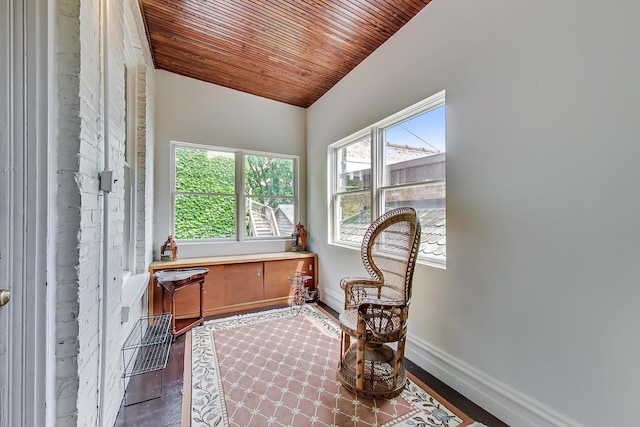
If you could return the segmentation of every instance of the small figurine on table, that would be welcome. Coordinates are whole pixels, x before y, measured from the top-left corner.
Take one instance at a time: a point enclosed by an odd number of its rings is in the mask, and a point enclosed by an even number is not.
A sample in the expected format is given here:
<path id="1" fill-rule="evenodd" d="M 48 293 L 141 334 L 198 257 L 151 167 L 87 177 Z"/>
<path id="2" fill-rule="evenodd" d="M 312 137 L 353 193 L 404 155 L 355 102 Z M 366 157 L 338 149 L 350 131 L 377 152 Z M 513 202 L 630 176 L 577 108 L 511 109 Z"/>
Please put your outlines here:
<path id="1" fill-rule="evenodd" d="M 173 261 L 177 260 L 177 245 L 172 235 L 169 235 L 168 238 L 162 246 L 161 249 L 161 261 Z"/>
<path id="2" fill-rule="evenodd" d="M 177 260 L 177 245 L 172 235 L 169 235 L 169 238 L 171 247 L 172 257 L 174 261 Z"/>
<path id="3" fill-rule="evenodd" d="M 296 226 L 296 233 L 298 236 L 299 242 L 299 246 L 302 251 L 306 251 L 306 245 L 307 233 L 304 226 L 299 222 Z"/>

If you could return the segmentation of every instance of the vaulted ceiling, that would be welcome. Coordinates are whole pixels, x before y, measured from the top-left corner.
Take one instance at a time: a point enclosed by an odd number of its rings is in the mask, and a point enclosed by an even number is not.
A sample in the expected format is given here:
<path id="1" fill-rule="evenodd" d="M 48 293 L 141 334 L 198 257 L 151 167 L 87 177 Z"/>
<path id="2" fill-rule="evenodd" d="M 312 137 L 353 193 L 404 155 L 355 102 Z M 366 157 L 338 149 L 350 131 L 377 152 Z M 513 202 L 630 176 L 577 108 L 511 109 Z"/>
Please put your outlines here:
<path id="1" fill-rule="evenodd" d="M 428 4 L 430 0 L 139 0 L 156 68 L 168 71 L 296 106 L 307 107 L 319 98 Z"/>

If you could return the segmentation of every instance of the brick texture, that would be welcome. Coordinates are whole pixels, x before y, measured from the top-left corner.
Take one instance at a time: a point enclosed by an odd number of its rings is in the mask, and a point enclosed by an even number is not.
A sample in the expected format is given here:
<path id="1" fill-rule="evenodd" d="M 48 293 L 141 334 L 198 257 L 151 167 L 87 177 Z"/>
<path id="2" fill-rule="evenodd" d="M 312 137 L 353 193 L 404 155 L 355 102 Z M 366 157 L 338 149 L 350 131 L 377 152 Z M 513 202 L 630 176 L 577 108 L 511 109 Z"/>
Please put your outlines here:
<path id="1" fill-rule="evenodd" d="M 58 0 L 57 5 L 57 68 L 58 128 L 57 201 L 58 205 L 56 261 L 57 294 L 56 307 L 56 426 L 98 426 L 100 403 L 104 401 L 102 426 L 113 425 L 124 393 L 121 351 L 124 325 L 120 315 L 123 268 L 122 261 L 125 202 L 123 177 L 126 133 L 125 58 L 125 30 L 125 14 L 140 14 L 136 1 L 127 0 L 109 0 L 108 67 L 108 92 L 105 96 L 101 15 L 102 2 L 97 0 Z M 153 65 L 139 34 L 143 32 L 141 19 L 138 15 L 133 21 L 137 24 L 133 36 L 138 75 L 137 111 L 138 133 L 136 156 L 137 175 L 136 180 L 135 271 L 144 272 L 151 260 L 152 157 L 153 101 Z M 115 180 L 112 193 L 106 194 L 99 190 L 99 174 L 105 169 L 106 155 Z M 106 324 L 102 324 L 101 300 L 105 294 L 107 299 Z M 108 119 L 109 133 L 106 153 L 104 139 L 104 122 Z M 104 207 L 108 208 L 108 236 L 104 233 Z M 101 363 L 106 371 L 103 388 L 100 382 Z M 109 103 L 107 119 L 104 107 L 105 97 Z M 103 246 L 105 239 L 107 243 L 107 265 Z M 102 358 L 102 348 L 107 348 L 106 358 Z"/>

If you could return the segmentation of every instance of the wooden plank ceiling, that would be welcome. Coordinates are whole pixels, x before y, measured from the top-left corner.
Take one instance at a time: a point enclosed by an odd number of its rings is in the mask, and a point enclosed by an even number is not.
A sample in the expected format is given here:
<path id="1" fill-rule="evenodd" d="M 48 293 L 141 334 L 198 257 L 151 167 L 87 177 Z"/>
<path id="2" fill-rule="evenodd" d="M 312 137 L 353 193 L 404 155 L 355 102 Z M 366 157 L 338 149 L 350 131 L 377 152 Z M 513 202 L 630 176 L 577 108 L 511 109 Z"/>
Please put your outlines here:
<path id="1" fill-rule="evenodd" d="M 139 0 L 144 18 L 156 68 L 161 69 L 292 105 L 308 107 L 328 90 L 421 10 L 431 0 Z"/>

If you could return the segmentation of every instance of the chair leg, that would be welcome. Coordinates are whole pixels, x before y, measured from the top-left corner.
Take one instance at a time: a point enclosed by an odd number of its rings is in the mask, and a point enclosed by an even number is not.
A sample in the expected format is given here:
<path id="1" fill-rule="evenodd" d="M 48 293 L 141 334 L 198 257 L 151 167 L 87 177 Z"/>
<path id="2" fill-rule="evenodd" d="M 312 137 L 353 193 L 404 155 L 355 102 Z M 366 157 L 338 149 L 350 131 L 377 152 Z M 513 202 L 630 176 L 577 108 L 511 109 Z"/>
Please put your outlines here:
<path id="1" fill-rule="evenodd" d="M 394 374 L 393 383 L 394 389 L 398 385 L 398 381 L 399 375 L 401 368 L 404 368 L 404 353 L 405 347 L 406 337 L 404 337 L 399 341 L 397 343 L 397 349 L 394 362 Z"/>
<path id="2" fill-rule="evenodd" d="M 360 338 L 357 342 L 356 365 L 356 374 L 355 387 L 360 390 L 364 390 L 364 340 Z"/>
<path id="3" fill-rule="evenodd" d="M 172 317 L 171 316 L 172 328 L 173 340 L 175 343 L 176 335 L 176 319 L 175 306 L 174 293 L 170 293 L 170 310 Z"/>
<path id="4" fill-rule="evenodd" d="M 350 336 L 346 332 L 342 332 L 341 336 L 340 347 L 340 358 L 338 368 L 339 370 L 342 369 L 343 359 L 345 353 L 349 350 L 350 344 Z"/>
<path id="5" fill-rule="evenodd" d="M 348 350 L 350 346 L 350 335 L 348 334 L 343 332 L 343 338 L 341 355 L 342 354 Z"/>
<path id="6" fill-rule="evenodd" d="M 342 366 L 342 361 L 344 353 L 344 348 L 345 334 L 346 336 L 345 332 L 343 332 L 341 333 L 340 344 L 340 349 L 339 353 L 340 357 L 339 361 L 338 370 L 340 370 Z"/>
<path id="7" fill-rule="evenodd" d="M 365 346 L 365 341 L 366 325 L 364 319 L 359 316 L 358 320 L 357 329 L 358 333 L 356 359 L 356 372 L 355 387 L 359 390 L 364 390 L 364 380 Z"/>

